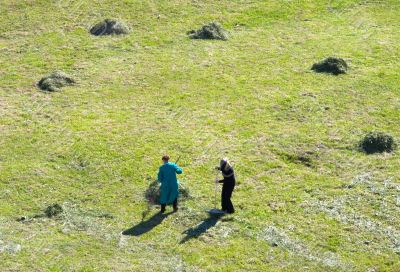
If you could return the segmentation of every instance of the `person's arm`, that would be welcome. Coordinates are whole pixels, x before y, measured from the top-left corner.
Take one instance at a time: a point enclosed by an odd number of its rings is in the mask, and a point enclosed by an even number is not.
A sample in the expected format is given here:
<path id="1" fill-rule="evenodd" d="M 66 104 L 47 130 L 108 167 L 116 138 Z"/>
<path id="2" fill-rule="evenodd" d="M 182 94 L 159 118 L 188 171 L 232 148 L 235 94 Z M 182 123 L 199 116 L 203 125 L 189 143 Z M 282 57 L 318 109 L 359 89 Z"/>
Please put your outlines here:
<path id="1" fill-rule="evenodd" d="M 224 183 L 226 180 L 225 176 L 222 180 L 218 179 L 218 176 L 215 181 L 217 183 Z"/>
<path id="2" fill-rule="evenodd" d="M 228 182 L 232 181 L 234 174 L 234 173 L 233 169 L 231 169 L 227 172 L 222 172 L 225 174 L 223 179 L 218 181 L 220 183 Z M 226 178 L 226 175 L 230 175 L 228 176 Z"/>
<path id="3" fill-rule="evenodd" d="M 180 167 L 175 164 L 174 163 L 175 171 L 177 174 L 182 174 L 183 172 L 183 171 Z"/>
<path id="4" fill-rule="evenodd" d="M 218 181 L 219 183 L 223 183 L 231 181 L 229 179 L 231 178 L 227 177 L 223 177 L 223 179 Z"/>

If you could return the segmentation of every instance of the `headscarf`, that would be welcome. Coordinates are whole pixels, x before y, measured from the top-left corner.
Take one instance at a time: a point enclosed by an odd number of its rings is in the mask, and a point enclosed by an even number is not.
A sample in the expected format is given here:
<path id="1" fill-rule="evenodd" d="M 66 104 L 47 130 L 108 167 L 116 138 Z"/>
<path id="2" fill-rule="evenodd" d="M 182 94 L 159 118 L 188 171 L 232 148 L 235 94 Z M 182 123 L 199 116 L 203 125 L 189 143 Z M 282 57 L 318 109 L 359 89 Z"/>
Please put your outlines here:
<path id="1" fill-rule="evenodd" d="M 223 158 L 220 162 L 220 170 L 222 171 L 222 175 L 225 177 L 229 177 L 233 176 L 234 172 L 233 173 L 233 168 L 228 159 L 229 158 Z"/>

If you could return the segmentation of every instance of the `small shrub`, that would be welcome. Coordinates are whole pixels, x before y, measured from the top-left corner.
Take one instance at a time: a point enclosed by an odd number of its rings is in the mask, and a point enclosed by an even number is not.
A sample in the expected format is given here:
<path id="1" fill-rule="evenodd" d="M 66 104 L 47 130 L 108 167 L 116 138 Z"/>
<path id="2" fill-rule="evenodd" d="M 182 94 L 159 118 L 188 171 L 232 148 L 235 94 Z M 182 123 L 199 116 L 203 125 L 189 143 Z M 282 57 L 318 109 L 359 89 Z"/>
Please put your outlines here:
<path id="1" fill-rule="evenodd" d="M 46 208 L 44 212 L 45 215 L 50 218 L 53 217 L 54 217 L 62 213 L 63 212 L 63 208 L 58 204 L 57 203 L 52 205 L 51 205 Z"/>
<path id="2" fill-rule="evenodd" d="M 341 58 L 330 57 L 320 62 L 313 65 L 311 69 L 319 73 L 330 73 L 335 75 L 347 73 L 348 66 L 346 62 Z"/>
<path id="3" fill-rule="evenodd" d="M 213 22 L 211 24 L 205 25 L 200 29 L 196 31 L 192 30 L 187 33 L 190 39 L 207 39 L 222 40 L 226 40 L 228 39 L 228 35 L 226 31 L 224 30 L 220 24 Z"/>
<path id="4" fill-rule="evenodd" d="M 361 140 L 360 144 L 360 148 L 366 153 L 369 154 L 387 152 L 391 152 L 393 151 L 395 147 L 395 143 L 393 137 L 387 134 L 380 132 L 370 132 Z"/>
<path id="5" fill-rule="evenodd" d="M 100 22 L 91 28 L 90 31 L 91 34 L 96 36 L 113 35 L 117 35 L 128 34 L 129 32 L 129 28 L 125 25 L 122 23 L 115 20 L 107 19 L 101 22 Z"/>
<path id="6" fill-rule="evenodd" d="M 56 71 L 51 74 L 42 78 L 38 83 L 38 87 L 43 90 L 51 92 L 58 91 L 59 91 L 61 87 L 73 85 L 75 82 L 73 79 L 64 73 L 60 71 Z"/>

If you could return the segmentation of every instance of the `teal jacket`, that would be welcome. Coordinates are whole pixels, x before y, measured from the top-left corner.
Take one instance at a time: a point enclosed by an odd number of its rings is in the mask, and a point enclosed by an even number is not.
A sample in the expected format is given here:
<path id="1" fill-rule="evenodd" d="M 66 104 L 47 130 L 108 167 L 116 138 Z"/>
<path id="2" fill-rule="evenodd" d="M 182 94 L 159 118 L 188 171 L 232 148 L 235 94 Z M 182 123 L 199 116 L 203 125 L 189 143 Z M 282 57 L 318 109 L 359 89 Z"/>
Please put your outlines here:
<path id="1" fill-rule="evenodd" d="M 176 174 L 182 174 L 182 169 L 173 163 L 166 163 L 159 168 L 158 176 L 158 180 L 161 184 L 160 191 L 160 204 L 171 204 L 178 197 L 179 193 L 178 189 L 179 185 Z"/>

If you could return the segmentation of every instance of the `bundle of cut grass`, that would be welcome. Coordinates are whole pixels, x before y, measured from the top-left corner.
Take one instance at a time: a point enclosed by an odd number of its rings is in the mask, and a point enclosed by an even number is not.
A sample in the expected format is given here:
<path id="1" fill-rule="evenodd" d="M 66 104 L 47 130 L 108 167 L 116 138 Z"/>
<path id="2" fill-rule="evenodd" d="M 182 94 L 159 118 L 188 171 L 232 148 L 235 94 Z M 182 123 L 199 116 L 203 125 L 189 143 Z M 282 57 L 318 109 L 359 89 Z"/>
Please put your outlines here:
<path id="1" fill-rule="evenodd" d="M 389 153 L 393 151 L 395 147 L 395 143 L 393 138 L 392 136 L 385 133 L 379 132 L 369 132 L 368 134 L 364 136 L 360 143 L 360 147 L 364 152 L 368 154 L 379 153 L 387 152 Z"/>
<path id="2" fill-rule="evenodd" d="M 348 66 L 346 62 L 341 58 L 329 57 L 322 61 L 313 65 L 311 69 L 319 73 L 330 73 L 335 75 L 347 73 Z"/>
<path id="3" fill-rule="evenodd" d="M 103 20 L 105 21 L 100 22 L 91 28 L 90 31 L 91 34 L 96 36 L 113 35 L 118 35 L 127 34 L 129 33 L 129 29 L 127 26 L 122 23 L 115 20 L 107 19 Z"/>
<path id="4" fill-rule="evenodd" d="M 63 212 L 63 208 L 58 204 L 57 203 L 52 205 L 51 205 L 47 207 L 44 211 L 44 213 L 48 218 L 54 217 L 62 213 Z"/>
<path id="5" fill-rule="evenodd" d="M 73 79 L 64 73 L 60 71 L 55 71 L 49 75 L 42 78 L 38 83 L 38 87 L 43 90 L 51 92 L 58 91 L 59 91 L 61 87 L 73 85 L 75 82 Z"/>
<path id="6" fill-rule="evenodd" d="M 205 25 L 200 29 L 196 31 L 192 30 L 187 33 L 191 39 L 207 39 L 222 40 L 226 40 L 228 39 L 228 35 L 227 33 L 222 27 L 219 23 L 212 22 L 211 24 Z"/>
<path id="7" fill-rule="evenodd" d="M 145 197 L 148 202 L 154 205 L 156 205 L 160 204 L 160 183 L 156 180 L 151 183 L 150 184 L 148 188 L 145 192 Z M 180 200 L 184 200 L 190 198 L 190 193 L 188 189 L 186 188 L 180 183 L 179 186 L 179 198 Z"/>

